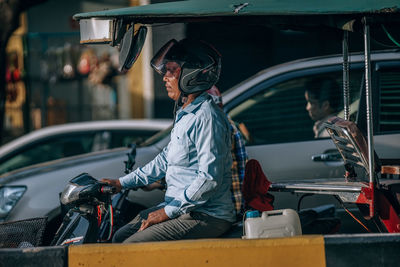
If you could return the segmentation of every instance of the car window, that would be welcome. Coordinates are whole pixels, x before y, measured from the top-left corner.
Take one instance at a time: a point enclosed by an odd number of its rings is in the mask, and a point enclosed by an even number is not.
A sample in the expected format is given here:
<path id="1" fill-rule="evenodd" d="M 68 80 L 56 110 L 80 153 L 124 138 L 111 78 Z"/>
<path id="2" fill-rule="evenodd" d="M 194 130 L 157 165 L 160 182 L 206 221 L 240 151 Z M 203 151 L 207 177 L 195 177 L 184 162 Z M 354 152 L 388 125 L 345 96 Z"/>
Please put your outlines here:
<path id="1" fill-rule="evenodd" d="M 54 137 L 35 144 L 18 152 L 0 164 L 0 173 L 3 173 L 27 166 L 61 158 L 91 152 L 94 134 L 89 132 L 88 134 L 61 136 Z"/>
<path id="2" fill-rule="evenodd" d="M 283 81 L 270 86 L 266 86 L 263 90 L 242 102 L 234 108 L 230 110 L 229 115 L 233 120 L 244 128 L 247 135 L 248 145 L 272 144 L 286 142 L 294 142 L 310 140 L 317 138 L 313 129 L 315 122 L 311 119 L 306 107 L 305 91 L 311 80 L 313 80 L 319 77 L 325 79 L 333 79 L 337 84 L 337 90 L 331 95 L 338 103 L 336 111 L 334 115 L 343 113 L 342 86 L 342 71 L 334 72 L 315 75 L 303 76 Z M 357 116 L 360 87 L 362 79 L 362 72 L 357 70 L 351 72 L 350 79 L 351 111 L 351 115 L 353 119 Z"/>
<path id="3" fill-rule="evenodd" d="M 160 131 L 157 130 L 138 130 L 134 132 L 130 131 L 112 131 L 111 138 L 110 148 L 123 147 L 125 147 L 129 145 L 134 143 L 139 144 L 143 142 L 148 138 Z"/>
<path id="4" fill-rule="evenodd" d="M 166 129 L 161 131 L 150 137 L 143 142 L 138 145 L 142 147 L 154 145 L 156 143 L 160 141 L 169 135 L 173 127 L 174 126 L 171 126 Z"/>
<path id="5" fill-rule="evenodd" d="M 382 69 L 379 74 L 379 86 L 380 90 L 379 94 L 380 98 L 379 113 L 379 132 L 400 132 L 400 70 L 391 68 L 389 69 Z"/>
<path id="6" fill-rule="evenodd" d="M 126 147 L 131 144 L 140 144 L 150 137 L 160 131 L 157 130 L 112 130 L 108 131 L 103 131 L 96 133 L 95 137 L 93 142 L 92 151 L 98 151 L 111 148 Z"/>

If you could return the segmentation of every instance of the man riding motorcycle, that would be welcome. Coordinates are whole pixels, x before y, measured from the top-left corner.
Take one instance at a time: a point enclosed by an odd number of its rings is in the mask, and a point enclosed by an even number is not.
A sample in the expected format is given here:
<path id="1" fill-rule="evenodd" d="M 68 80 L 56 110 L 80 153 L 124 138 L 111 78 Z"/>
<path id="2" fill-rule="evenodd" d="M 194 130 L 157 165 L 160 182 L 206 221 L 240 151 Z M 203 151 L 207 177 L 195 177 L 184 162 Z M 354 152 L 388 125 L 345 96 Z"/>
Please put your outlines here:
<path id="1" fill-rule="evenodd" d="M 175 101 L 175 119 L 170 142 L 151 162 L 127 175 L 115 180 L 105 179 L 101 180 L 114 186 L 119 190 L 126 188 L 142 187 L 153 183 L 165 177 L 167 188 L 164 202 L 152 208 L 143 211 L 130 222 L 115 233 L 113 242 L 139 242 L 218 237 L 228 230 L 235 219 L 235 213 L 231 197 L 231 166 L 232 162 L 230 125 L 225 114 L 213 101 L 207 91 L 218 81 L 221 65 L 221 57 L 217 50 L 205 42 L 185 39 L 178 42 L 173 39 L 164 45 L 157 53 L 151 61 L 151 66 L 163 76 L 168 96 Z"/>

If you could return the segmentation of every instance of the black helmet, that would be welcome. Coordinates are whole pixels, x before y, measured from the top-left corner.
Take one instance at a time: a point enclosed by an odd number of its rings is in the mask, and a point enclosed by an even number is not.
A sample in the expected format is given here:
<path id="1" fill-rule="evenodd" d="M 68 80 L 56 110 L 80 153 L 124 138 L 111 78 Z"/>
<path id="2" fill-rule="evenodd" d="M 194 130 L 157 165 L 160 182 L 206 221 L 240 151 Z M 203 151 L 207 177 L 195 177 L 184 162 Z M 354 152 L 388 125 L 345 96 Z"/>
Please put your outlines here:
<path id="1" fill-rule="evenodd" d="M 179 79 L 179 89 L 185 94 L 190 94 L 205 91 L 209 89 L 218 81 L 221 67 L 221 56 L 217 50 L 208 44 L 202 41 L 197 41 L 188 39 L 184 39 L 178 42 L 174 39 L 172 39 L 163 46 L 156 54 L 151 61 L 151 65 L 156 71 L 162 75 L 165 75 L 166 71 L 165 67 L 166 63 L 173 61 L 179 64 L 181 68 L 181 73 Z"/>

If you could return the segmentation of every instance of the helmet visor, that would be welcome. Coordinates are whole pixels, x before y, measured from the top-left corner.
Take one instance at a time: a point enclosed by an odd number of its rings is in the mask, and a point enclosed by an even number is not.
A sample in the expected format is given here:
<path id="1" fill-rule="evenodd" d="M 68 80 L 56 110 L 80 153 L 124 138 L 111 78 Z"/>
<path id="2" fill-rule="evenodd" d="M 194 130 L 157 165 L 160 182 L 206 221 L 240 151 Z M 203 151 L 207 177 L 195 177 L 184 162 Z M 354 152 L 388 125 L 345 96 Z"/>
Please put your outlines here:
<path id="1" fill-rule="evenodd" d="M 152 59 L 150 63 L 152 68 L 160 74 L 163 75 L 166 73 L 166 63 L 172 60 L 167 56 L 173 48 L 178 42 L 174 39 L 172 39 L 163 46 L 156 54 Z"/>

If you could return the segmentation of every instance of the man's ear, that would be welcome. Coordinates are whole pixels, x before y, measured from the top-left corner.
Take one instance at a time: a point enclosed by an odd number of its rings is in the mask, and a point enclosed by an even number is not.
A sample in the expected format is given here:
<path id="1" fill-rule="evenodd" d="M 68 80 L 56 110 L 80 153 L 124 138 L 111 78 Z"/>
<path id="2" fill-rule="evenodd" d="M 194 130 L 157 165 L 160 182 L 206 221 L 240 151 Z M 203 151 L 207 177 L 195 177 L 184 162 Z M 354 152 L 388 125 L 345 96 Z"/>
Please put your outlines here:
<path id="1" fill-rule="evenodd" d="M 327 111 L 331 109 L 331 108 L 330 104 L 328 100 L 326 100 L 322 102 L 321 107 L 322 110 Z"/>

